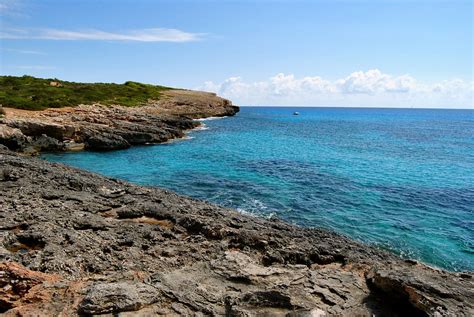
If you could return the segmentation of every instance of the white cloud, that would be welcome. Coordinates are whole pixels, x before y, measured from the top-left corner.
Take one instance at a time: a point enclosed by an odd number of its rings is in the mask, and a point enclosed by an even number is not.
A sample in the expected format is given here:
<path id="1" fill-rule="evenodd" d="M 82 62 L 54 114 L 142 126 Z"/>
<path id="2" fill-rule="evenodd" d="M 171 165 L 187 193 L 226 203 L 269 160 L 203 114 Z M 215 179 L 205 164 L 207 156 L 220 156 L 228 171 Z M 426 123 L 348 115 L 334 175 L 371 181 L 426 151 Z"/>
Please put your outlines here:
<path id="1" fill-rule="evenodd" d="M 48 55 L 45 53 L 40 51 L 32 50 L 17 49 L 5 48 L 0 48 L 0 50 L 10 52 L 22 54 L 33 55 Z"/>
<path id="2" fill-rule="evenodd" d="M 182 31 L 177 29 L 159 28 L 154 28 L 126 31 L 128 32 L 109 32 L 93 29 L 77 31 L 44 28 L 42 29 L 7 29 L 0 33 L 0 39 L 23 39 L 46 40 L 92 40 L 125 41 L 154 42 L 186 42 L 200 40 L 206 34 L 198 33 L 191 33 Z"/>
<path id="3" fill-rule="evenodd" d="M 355 72 L 345 78 L 338 81 L 336 83 L 342 92 L 347 93 L 375 94 L 382 92 L 408 92 L 411 90 L 416 89 L 415 79 L 408 75 L 394 77 L 382 73 L 379 69 L 375 69 L 365 72 L 361 71 Z"/>
<path id="4" fill-rule="evenodd" d="M 458 79 L 448 80 L 432 84 L 421 83 L 409 75 L 395 76 L 383 73 L 377 69 L 354 72 L 343 78 L 332 81 L 324 79 L 318 76 L 297 78 L 293 75 L 280 73 L 264 81 L 252 82 L 245 82 L 239 77 L 232 77 L 220 83 L 207 82 L 197 89 L 214 92 L 233 101 L 237 104 L 244 105 L 297 105 L 330 106 L 405 107 L 463 108 L 473 108 L 474 83 Z"/>

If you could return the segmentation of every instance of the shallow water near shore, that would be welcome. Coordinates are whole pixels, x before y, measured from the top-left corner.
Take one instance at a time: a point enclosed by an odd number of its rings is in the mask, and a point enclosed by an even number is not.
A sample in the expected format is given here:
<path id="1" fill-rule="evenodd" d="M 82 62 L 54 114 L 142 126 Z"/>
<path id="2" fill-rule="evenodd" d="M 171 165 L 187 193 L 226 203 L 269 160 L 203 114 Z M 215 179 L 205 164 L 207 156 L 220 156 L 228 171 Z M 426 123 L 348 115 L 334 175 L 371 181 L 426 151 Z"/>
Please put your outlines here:
<path id="1" fill-rule="evenodd" d="M 265 217 L 276 216 L 298 225 L 328 228 L 358 240 L 391 250 L 405 257 L 413 258 L 450 270 L 474 270 L 474 110 L 367 109 L 331 108 L 267 108 L 243 107 L 236 117 L 204 121 L 206 129 L 198 129 L 189 133 L 190 138 L 161 145 L 134 147 L 128 150 L 102 153 L 86 152 L 41 155 L 48 160 L 63 163 L 140 184 L 160 186 L 187 195 Z M 301 115 L 291 115 L 297 110 Z"/>

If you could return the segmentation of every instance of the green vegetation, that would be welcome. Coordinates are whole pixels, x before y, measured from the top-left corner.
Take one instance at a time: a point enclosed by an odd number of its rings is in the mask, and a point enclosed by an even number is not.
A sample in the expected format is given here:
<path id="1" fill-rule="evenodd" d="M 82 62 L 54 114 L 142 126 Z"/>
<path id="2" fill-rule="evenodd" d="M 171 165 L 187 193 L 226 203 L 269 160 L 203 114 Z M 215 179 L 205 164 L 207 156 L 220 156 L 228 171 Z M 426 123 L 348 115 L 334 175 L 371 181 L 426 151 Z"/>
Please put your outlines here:
<path id="1" fill-rule="evenodd" d="M 68 106 L 76 106 L 80 104 L 87 104 L 98 103 L 106 105 L 110 105 L 137 106 L 145 103 L 149 100 L 160 100 L 161 92 L 171 88 L 167 87 L 151 85 L 134 82 L 129 81 L 123 84 L 103 83 L 81 83 L 62 81 L 55 79 L 43 79 L 25 75 L 21 77 L 9 76 L 0 76 L 0 105 L 7 107 L 32 110 L 40 110 L 52 107 L 56 108 Z"/>

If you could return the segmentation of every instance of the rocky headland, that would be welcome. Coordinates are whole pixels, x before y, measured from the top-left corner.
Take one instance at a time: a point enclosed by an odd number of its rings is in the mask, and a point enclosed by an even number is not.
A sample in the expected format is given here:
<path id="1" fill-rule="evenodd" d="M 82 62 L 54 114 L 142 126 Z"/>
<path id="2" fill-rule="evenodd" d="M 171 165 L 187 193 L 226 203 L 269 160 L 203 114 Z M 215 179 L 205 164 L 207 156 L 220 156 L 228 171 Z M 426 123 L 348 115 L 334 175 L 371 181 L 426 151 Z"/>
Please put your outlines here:
<path id="1" fill-rule="evenodd" d="M 200 123 L 192 119 L 214 116 L 218 117 L 234 115 L 240 109 L 227 100 L 219 97 L 212 93 L 184 90 L 166 90 L 158 101 L 153 100 L 139 107 L 129 107 L 117 105 L 79 105 L 75 107 L 52 108 L 39 111 L 25 110 L 3 107 L 4 116 L 0 116 L 0 143 L 15 151 L 32 154 L 44 151 L 91 150 L 99 151 L 125 149 L 133 145 L 162 143 L 172 139 L 183 137 L 186 130 L 197 127 Z"/>
<path id="2" fill-rule="evenodd" d="M 456 273 L 433 268 L 351 240 L 338 234 L 319 229 L 297 227 L 275 219 L 256 218 L 157 188 L 140 186 L 24 155 L 45 151 L 124 149 L 133 145 L 159 143 L 183 136 L 185 131 L 198 125 L 194 118 L 233 115 L 239 110 L 228 101 L 212 94 L 181 90 L 167 90 L 159 100 L 137 107 L 91 105 L 34 111 L 4 108 L 5 115 L 0 118 L 0 196 L 0 315 L 13 316 L 263 316 L 472 316 L 474 312 L 474 277 L 472 272 Z"/>

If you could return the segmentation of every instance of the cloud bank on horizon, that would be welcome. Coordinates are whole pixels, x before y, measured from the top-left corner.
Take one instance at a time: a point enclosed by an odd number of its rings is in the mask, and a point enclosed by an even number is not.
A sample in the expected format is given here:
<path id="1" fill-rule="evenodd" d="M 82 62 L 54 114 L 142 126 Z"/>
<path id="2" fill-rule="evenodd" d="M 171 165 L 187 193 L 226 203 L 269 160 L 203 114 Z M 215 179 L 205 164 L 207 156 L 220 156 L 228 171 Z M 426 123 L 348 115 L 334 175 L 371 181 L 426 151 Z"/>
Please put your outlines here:
<path id="1" fill-rule="evenodd" d="M 240 77 L 231 77 L 220 83 L 209 81 L 196 88 L 197 89 L 216 93 L 221 96 L 228 98 L 238 105 L 300 106 L 308 106 L 391 107 L 442 108 L 463 108 L 474 109 L 474 82 L 467 82 L 460 79 L 453 79 L 429 84 L 420 82 L 409 75 L 394 76 L 384 73 L 377 69 L 354 72 L 343 78 L 332 81 L 324 79 L 318 76 L 298 78 L 291 74 L 280 73 L 264 81 L 252 82 L 246 82 Z"/>

